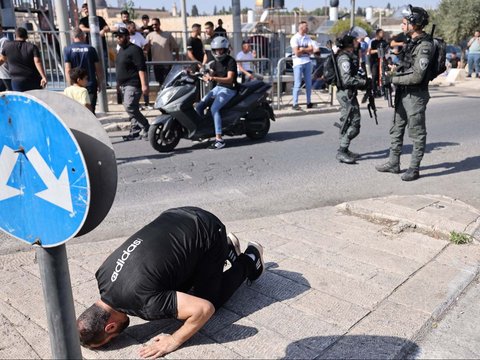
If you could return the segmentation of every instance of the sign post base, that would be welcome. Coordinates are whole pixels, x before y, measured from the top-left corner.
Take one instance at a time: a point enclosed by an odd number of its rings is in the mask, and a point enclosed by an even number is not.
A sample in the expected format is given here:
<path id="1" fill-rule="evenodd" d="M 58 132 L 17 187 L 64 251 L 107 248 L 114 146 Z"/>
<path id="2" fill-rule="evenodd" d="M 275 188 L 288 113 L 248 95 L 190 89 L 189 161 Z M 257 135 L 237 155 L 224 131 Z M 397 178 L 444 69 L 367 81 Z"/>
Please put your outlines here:
<path id="1" fill-rule="evenodd" d="M 56 359 L 82 359 L 79 336 L 76 326 L 76 320 L 66 251 L 66 245 L 63 244 L 56 247 L 48 248 L 36 247 L 36 255 L 39 266 L 45 303 L 52 354 L 52 357 Z"/>

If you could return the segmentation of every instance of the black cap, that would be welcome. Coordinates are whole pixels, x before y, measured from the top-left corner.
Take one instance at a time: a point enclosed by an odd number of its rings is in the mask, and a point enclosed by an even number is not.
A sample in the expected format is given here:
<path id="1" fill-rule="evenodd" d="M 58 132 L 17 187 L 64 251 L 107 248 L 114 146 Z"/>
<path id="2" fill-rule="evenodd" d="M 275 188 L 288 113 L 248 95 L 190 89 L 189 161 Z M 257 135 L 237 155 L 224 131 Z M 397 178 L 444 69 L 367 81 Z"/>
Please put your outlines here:
<path id="1" fill-rule="evenodd" d="M 118 30 L 114 35 L 117 36 L 124 36 L 129 35 L 129 31 L 125 28 L 123 27 L 119 29 Z"/>

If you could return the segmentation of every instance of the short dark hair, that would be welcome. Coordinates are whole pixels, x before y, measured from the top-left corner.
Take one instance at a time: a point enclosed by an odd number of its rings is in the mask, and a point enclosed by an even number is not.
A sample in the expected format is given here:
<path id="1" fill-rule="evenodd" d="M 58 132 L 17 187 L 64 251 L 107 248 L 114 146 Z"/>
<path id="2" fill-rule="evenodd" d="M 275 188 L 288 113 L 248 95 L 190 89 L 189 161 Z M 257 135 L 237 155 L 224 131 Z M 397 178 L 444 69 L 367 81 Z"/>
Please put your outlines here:
<path id="1" fill-rule="evenodd" d="M 25 41 L 28 37 L 28 33 L 27 30 L 23 27 L 18 27 L 15 32 L 16 37 L 20 38 L 21 39 L 25 39 Z"/>
<path id="2" fill-rule="evenodd" d="M 129 12 L 126 10 L 122 10 L 120 14 L 122 15 L 126 15 L 125 14 L 130 16 Z"/>
<path id="3" fill-rule="evenodd" d="M 192 25 L 192 29 L 199 28 L 201 28 L 201 25 L 197 23 L 195 23 Z"/>
<path id="4" fill-rule="evenodd" d="M 83 3 L 85 4 L 82 4 L 81 8 L 83 9 L 84 8 L 88 8 L 88 3 Z"/>
<path id="5" fill-rule="evenodd" d="M 149 16 L 146 14 L 142 15 L 142 19 L 141 17 L 142 20 L 147 19 L 149 19 Z"/>
<path id="6" fill-rule="evenodd" d="M 212 27 L 213 29 L 214 25 L 211 21 L 208 21 L 203 25 L 207 27 Z"/>
<path id="7" fill-rule="evenodd" d="M 75 28 L 71 30 L 71 37 L 75 39 L 80 39 L 84 37 L 85 35 L 85 34 L 80 28 L 76 27 Z"/>
<path id="8" fill-rule="evenodd" d="M 82 68 L 78 67 L 74 67 L 76 68 L 72 68 L 69 72 L 70 80 L 71 85 L 75 84 L 80 79 L 84 79 L 88 74 L 86 70 Z"/>
<path id="9" fill-rule="evenodd" d="M 161 23 L 159 18 L 157 17 L 151 19 L 153 23 L 153 21 L 159 21 L 157 22 Z"/>
<path id="10" fill-rule="evenodd" d="M 301 21 L 300 20 L 299 25 L 303 24 L 307 24 L 307 22 L 305 21 Z"/>
<path id="11" fill-rule="evenodd" d="M 77 328 L 79 332 L 80 339 L 80 343 L 84 346 L 88 347 L 100 343 L 105 339 L 106 335 L 104 330 L 108 320 L 110 317 L 110 313 L 106 310 L 99 306 L 95 304 L 93 304 L 80 315 L 77 320 Z"/>
<path id="12" fill-rule="evenodd" d="M 380 28 L 376 30 L 375 35 L 377 35 L 381 32 L 383 32 L 383 29 Z"/>

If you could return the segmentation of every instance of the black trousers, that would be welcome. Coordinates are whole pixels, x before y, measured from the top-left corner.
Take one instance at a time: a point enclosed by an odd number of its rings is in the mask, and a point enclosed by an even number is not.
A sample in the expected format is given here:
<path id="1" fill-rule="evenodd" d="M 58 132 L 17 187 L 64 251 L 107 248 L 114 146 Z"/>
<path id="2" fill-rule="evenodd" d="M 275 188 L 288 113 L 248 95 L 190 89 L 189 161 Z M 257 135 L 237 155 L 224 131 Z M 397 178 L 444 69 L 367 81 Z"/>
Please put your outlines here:
<path id="1" fill-rule="evenodd" d="M 242 284 L 246 279 L 249 269 L 253 267 L 253 262 L 247 255 L 241 254 L 228 270 L 223 272 L 224 265 L 228 255 L 229 249 L 225 233 L 222 231 L 222 235 L 204 255 L 198 264 L 196 274 L 192 281 L 193 291 L 193 295 L 210 301 L 216 309 L 220 308 L 233 294 Z"/>
<path id="2" fill-rule="evenodd" d="M 0 79 L 0 92 L 12 90 L 11 79 Z"/>
<path id="3" fill-rule="evenodd" d="M 171 68 L 169 65 L 154 65 L 154 72 L 155 80 L 160 83 L 159 84 L 160 86 L 163 85 L 165 79 Z"/>

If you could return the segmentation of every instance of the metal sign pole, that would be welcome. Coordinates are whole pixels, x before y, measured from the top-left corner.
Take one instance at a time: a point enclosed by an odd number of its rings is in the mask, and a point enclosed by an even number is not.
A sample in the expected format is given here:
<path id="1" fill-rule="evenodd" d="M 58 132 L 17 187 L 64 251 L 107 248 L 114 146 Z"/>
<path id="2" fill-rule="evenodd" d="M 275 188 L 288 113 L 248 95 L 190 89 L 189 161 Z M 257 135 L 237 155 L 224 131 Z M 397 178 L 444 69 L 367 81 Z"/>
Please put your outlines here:
<path id="1" fill-rule="evenodd" d="M 37 247 L 36 254 L 39 265 L 46 310 L 53 359 L 82 359 L 82 355 L 80 345 L 78 332 L 76 326 L 76 320 L 67 257 L 65 243 L 56 247 L 49 248 Z"/>

